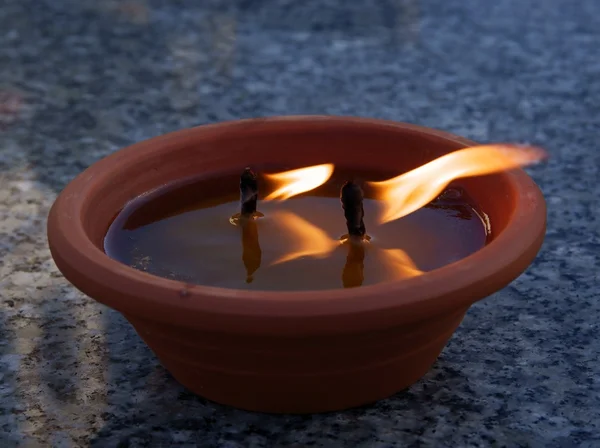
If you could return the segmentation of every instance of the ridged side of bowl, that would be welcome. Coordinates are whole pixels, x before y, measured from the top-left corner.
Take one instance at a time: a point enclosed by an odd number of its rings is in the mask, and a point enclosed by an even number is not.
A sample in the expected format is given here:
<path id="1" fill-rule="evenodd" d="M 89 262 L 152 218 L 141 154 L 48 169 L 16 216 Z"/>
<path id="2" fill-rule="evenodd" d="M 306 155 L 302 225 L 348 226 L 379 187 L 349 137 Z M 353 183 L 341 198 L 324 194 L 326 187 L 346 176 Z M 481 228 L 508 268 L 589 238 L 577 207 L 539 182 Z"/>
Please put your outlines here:
<path id="1" fill-rule="evenodd" d="M 275 413 L 308 413 L 332 411 L 371 403 L 405 389 L 424 375 L 431 367 L 464 317 L 466 309 L 408 326 L 395 327 L 384 331 L 354 335 L 297 338 L 249 337 L 245 335 L 223 335 L 190 330 L 184 331 L 176 327 L 140 320 L 130 316 L 125 316 L 174 378 L 197 394 L 219 403 L 235 403 L 236 407 L 247 410 Z"/>

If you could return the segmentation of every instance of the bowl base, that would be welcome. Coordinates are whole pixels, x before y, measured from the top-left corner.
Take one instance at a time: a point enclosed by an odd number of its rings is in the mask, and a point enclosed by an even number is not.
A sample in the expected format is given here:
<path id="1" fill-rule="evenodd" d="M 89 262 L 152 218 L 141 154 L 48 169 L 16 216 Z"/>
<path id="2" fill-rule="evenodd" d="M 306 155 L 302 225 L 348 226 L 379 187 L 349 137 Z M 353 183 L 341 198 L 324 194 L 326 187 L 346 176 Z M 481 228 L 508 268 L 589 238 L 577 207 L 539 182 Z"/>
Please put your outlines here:
<path id="1" fill-rule="evenodd" d="M 211 372 L 199 369 L 191 369 L 189 365 L 179 365 L 172 361 L 162 363 L 178 382 L 197 395 L 217 403 L 249 411 L 279 414 L 305 414 L 338 411 L 370 404 L 393 395 L 409 387 L 424 376 L 436 360 L 447 342 L 445 339 L 440 345 L 428 348 L 426 353 L 419 353 L 418 360 L 404 358 L 360 372 L 345 372 L 325 378 L 321 375 L 313 377 L 303 376 L 282 378 L 263 375 L 257 376 L 235 373 Z"/>
<path id="2" fill-rule="evenodd" d="M 376 365 L 333 373 L 309 375 L 251 373 L 235 371 L 230 372 L 213 370 L 162 354 L 157 354 L 162 364 L 178 382 L 197 395 L 217 403 L 249 411 L 280 414 L 305 414 L 338 411 L 370 404 L 404 390 L 422 378 L 430 369 L 462 320 L 463 313 L 449 330 L 427 344 L 408 354 L 404 354 Z"/>

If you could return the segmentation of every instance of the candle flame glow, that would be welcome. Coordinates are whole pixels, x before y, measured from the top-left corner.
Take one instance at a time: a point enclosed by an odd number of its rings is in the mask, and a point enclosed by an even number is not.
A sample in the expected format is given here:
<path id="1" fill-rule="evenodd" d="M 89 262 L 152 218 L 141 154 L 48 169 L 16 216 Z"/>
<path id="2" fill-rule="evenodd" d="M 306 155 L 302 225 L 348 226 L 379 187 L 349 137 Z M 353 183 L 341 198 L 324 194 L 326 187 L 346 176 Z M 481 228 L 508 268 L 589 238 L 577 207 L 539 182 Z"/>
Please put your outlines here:
<path id="1" fill-rule="evenodd" d="M 293 237 L 294 247 L 286 254 L 272 262 L 271 265 L 279 264 L 292 261 L 303 257 L 324 258 L 328 256 L 339 246 L 345 242 L 330 237 L 321 229 L 293 212 L 285 211 L 276 211 L 270 216 Z M 408 278 L 417 276 L 425 273 L 416 266 L 414 262 L 406 252 L 400 249 L 377 249 L 381 253 L 386 266 L 393 270 L 395 278 Z M 346 240 L 345 244 L 355 244 Z M 370 244 L 367 242 L 362 242 L 358 244 Z"/>
<path id="2" fill-rule="evenodd" d="M 469 147 L 450 153 L 392 179 L 379 182 L 368 182 L 376 191 L 376 198 L 383 202 L 385 210 L 380 220 L 384 223 L 401 218 L 428 204 L 438 196 L 450 182 L 456 179 L 490 174 L 513 169 L 535 163 L 547 159 L 547 153 L 541 148 L 530 146 L 506 144 L 492 144 Z"/>
<path id="3" fill-rule="evenodd" d="M 334 168 L 334 164 L 324 164 L 273 174 L 264 174 L 265 178 L 276 185 L 276 189 L 265 198 L 265 200 L 284 200 L 300 194 L 306 192 L 313 190 L 324 184 L 332 175 Z"/>
<path id="4" fill-rule="evenodd" d="M 294 247 L 285 255 L 279 258 L 272 263 L 273 265 L 291 261 L 303 257 L 323 258 L 328 256 L 336 247 L 340 245 L 340 241 L 332 239 L 323 230 L 292 212 L 284 211 L 276 211 L 271 216 L 278 224 L 285 228 L 286 232 L 293 236 Z"/>
<path id="5" fill-rule="evenodd" d="M 425 273 L 419 269 L 407 253 L 400 249 L 382 249 L 381 252 L 382 253 L 387 265 L 396 271 L 395 274 L 399 274 L 403 278 L 408 278 L 417 276 Z"/>

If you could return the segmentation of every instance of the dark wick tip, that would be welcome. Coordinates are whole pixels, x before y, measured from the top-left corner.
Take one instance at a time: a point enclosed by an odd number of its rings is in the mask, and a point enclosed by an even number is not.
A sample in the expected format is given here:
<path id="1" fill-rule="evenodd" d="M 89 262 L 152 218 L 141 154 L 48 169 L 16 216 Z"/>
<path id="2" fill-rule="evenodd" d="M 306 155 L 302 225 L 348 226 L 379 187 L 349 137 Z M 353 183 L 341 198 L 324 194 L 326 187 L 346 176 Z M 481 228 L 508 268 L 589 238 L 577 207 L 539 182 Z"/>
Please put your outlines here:
<path id="1" fill-rule="evenodd" d="M 358 184 L 351 180 L 345 182 L 341 190 L 341 197 L 342 203 L 358 202 L 362 202 L 364 196 L 362 188 Z"/>
<path id="2" fill-rule="evenodd" d="M 241 176 L 241 181 L 248 182 L 258 181 L 257 180 L 257 176 L 254 172 L 250 167 L 246 167 L 243 172 Z"/>
<path id="3" fill-rule="evenodd" d="M 240 192 L 241 214 L 246 216 L 256 212 L 258 196 L 258 183 L 257 176 L 251 168 L 246 167 L 240 177 Z"/>
<path id="4" fill-rule="evenodd" d="M 340 197 L 346 220 L 346 223 L 349 236 L 362 237 L 366 234 L 366 230 L 364 222 L 364 209 L 363 204 L 364 194 L 362 188 L 356 183 L 352 181 L 347 181 L 342 187 L 340 194 Z"/>

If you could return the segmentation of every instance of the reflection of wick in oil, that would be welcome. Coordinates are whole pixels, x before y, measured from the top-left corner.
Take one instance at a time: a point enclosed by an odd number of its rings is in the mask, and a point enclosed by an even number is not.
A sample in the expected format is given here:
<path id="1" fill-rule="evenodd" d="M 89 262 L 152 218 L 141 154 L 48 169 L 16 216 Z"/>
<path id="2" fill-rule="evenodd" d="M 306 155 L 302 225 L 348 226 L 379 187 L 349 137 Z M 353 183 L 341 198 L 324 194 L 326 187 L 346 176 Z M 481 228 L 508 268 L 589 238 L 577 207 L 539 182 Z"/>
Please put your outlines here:
<path id="1" fill-rule="evenodd" d="M 259 241 L 257 224 L 255 220 L 265 215 L 257 211 L 258 193 L 258 183 L 256 174 L 249 168 L 245 168 L 240 177 L 240 213 L 234 214 L 230 219 L 231 224 L 241 227 L 242 245 L 242 260 L 246 269 L 246 283 L 251 283 L 254 279 L 253 274 L 260 268 L 262 259 L 262 253 Z"/>
<path id="2" fill-rule="evenodd" d="M 369 241 L 370 237 L 366 234 L 366 230 L 364 222 L 364 211 L 363 204 L 364 194 L 361 187 L 352 181 L 347 181 L 342 187 L 340 193 L 340 197 L 346 220 L 348 234 L 341 237 L 341 242 L 349 247 L 345 265 L 342 274 L 342 280 L 344 288 L 357 287 L 362 285 L 364 280 L 364 270 L 365 244 Z"/>
<path id="3" fill-rule="evenodd" d="M 240 219 L 239 224 L 241 226 L 242 244 L 242 260 L 246 269 L 246 283 L 251 283 L 254 279 L 253 274 L 261 267 L 262 253 L 259 241 L 257 222 L 251 217 Z"/>
<path id="4" fill-rule="evenodd" d="M 348 252 L 345 265 L 342 272 L 342 280 L 344 288 L 358 287 L 361 286 L 364 280 L 364 269 L 365 247 L 366 242 L 359 238 L 351 238 L 346 241 L 348 248 Z"/>
<path id="5" fill-rule="evenodd" d="M 277 211 L 270 213 L 271 219 L 287 233 L 292 236 L 293 246 L 282 256 L 269 264 L 271 266 L 305 257 L 318 258 L 328 258 L 335 249 L 341 245 L 349 247 L 346 262 L 342 274 L 342 281 L 345 288 L 361 286 L 364 282 L 364 262 L 366 250 L 374 250 L 378 257 L 382 257 L 385 268 L 393 271 L 394 280 L 421 275 L 423 271 L 418 268 L 407 253 L 400 249 L 386 249 L 374 247 L 368 248 L 370 237 L 357 235 L 347 236 L 337 239 L 333 239 L 323 230 L 292 212 L 286 211 Z"/>

